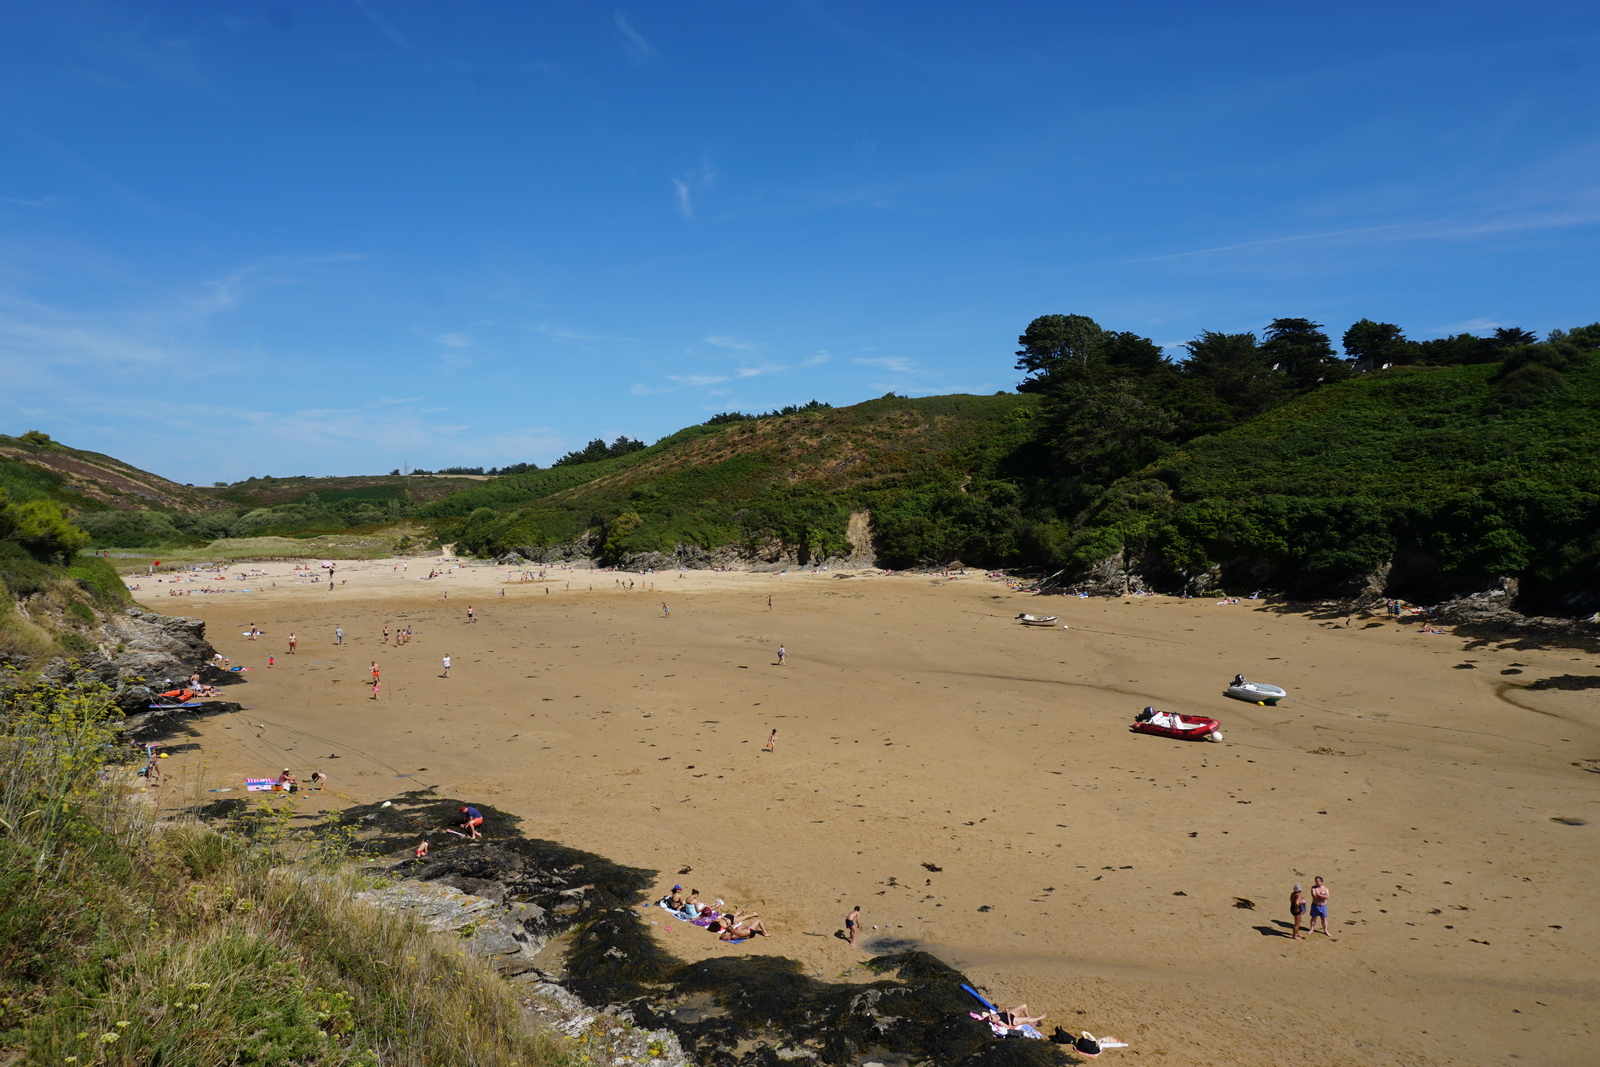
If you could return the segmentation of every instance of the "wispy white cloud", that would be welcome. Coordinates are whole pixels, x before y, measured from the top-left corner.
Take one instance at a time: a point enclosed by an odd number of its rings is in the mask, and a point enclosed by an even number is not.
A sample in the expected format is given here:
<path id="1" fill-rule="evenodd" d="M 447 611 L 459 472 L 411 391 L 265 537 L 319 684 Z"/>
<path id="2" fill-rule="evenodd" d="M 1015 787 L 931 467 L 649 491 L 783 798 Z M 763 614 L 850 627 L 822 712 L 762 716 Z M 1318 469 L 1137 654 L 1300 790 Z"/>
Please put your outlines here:
<path id="1" fill-rule="evenodd" d="M 447 332 L 435 336 L 434 340 L 438 343 L 451 348 L 460 349 L 469 347 L 472 343 L 469 336 L 461 332 Z"/>
<path id="2" fill-rule="evenodd" d="M 908 357 L 892 356 L 885 357 L 865 358 L 858 358 L 853 361 L 859 364 L 876 367 L 898 373 L 915 373 L 919 369 Z"/>
<path id="3" fill-rule="evenodd" d="M 413 397 L 411 398 L 382 398 L 368 402 L 367 406 L 371 407 L 405 405 L 419 402 L 425 398 L 421 397 Z"/>
<path id="4" fill-rule="evenodd" d="M 0 197 L 0 204 L 8 204 L 38 208 L 46 207 L 56 202 L 56 198 L 51 196 L 35 199 L 8 197 Z"/>
<path id="5" fill-rule="evenodd" d="M 746 364 L 724 372 L 689 374 L 671 374 L 664 376 L 668 384 L 635 383 L 630 390 L 633 395 L 645 396 L 691 389 L 707 390 L 712 396 L 726 396 L 729 391 L 712 388 L 719 385 L 787 373 L 794 370 L 812 367 L 828 362 L 831 357 L 826 351 L 820 351 L 795 364 L 770 361 L 754 365 Z M 758 342 L 747 342 L 723 335 L 707 337 L 706 342 L 721 348 L 741 352 L 754 352 L 766 346 Z"/>
<path id="6" fill-rule="evenodd" d="M 1497 319 L 1485 317 L 1477 317 L 1439 328 L 1437 332 L 1441 334 L 1456 334 L 1464 332 L 1482 334 L 1508 324 Z"/>
<path id="7" fill-rule="evenodd" d="M 637 31 L 623 12 L 619 10 L 614 13 L 613 23 L 624 39 L 626 51 L 637 64 L 660 58 L 659 54 L 652 44 Z"/>
<path id="8" fill-rule="evenodd" d="M 548 324 L 540 324 L 532 327 L 533 331 L 558 340 L 569 341 L 606 341 L 613 342 L 632 341 L 633 338 L 592 334 L 583 331 L 568 329 Z"/>
<path id="9" fill-rule="evenodd" d="M 140 339 L 114 328 L 92 327 L 57 321 L 33 321 L 0 312 L 0 365 L 4 365 L 6 354 L 23 359 L 39 358 L 65 365 L 97 364 L 120 368 L 142 367 L 150 368 L 174 362 L 177 354 L 172 348 Z"/>
<path id="10" fill-rule="evenodd" d="M 713 335 L 705 338 L 706 342 L 721 348 L 744 352 L 753 351 L 763 347 L 759 343 L 738 340 L 738 339 L 726 336 Z"/>
<path id="11" fill-rule="evenodd" d="M 355 0 L 355 4 L 365 17 L 393 44 L 399 48 L 409 50 L 410 46 L 407 40 L 377 8 L 366 0 Z"/>
<path id="12" fill-rule="evenodd" d="M 718 176 L 716 169 L 709 158 L 703 158 L 699 167 L 680 176 L 671 178 L 677 210 L 686 218 L 691 219 L 695 217 L 693 198 L 693 191 L 707 189 L 715 185 Z"/>

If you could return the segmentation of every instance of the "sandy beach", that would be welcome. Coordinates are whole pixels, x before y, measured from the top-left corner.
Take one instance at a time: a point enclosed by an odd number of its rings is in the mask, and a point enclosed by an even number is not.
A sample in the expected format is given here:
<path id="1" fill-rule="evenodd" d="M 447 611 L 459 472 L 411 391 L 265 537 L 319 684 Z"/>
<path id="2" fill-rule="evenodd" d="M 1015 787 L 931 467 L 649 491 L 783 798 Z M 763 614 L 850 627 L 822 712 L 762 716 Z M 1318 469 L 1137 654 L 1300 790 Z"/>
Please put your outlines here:
<path id="1" fill-rule="evenodd" d="M 958 580 L 868 572 L 627 574 L 547 568 L 543 583 L 490 564 L 410 560 L 340 562 L 332 592 L 286 562 L 246 564 L 177 584 L 130 578 L 146 608 L 207 619 L 209 640 L 247 673 L 223 694 L 248 710 L 199 722 L 198 746 L 175 746 L 161 800 L 172 804 L 282 770 L 328 773 L 331 790 L 294 799 L 307 812 L 426 786 L 521 817 L 520 830 L 658 872 L 661 892 L 678 883 L 760 912 L 774 936 L 731 947 L 656 910 L 657 937 L 681 958 L 755 951 L 791 956 L 825 979 L 846 973 L 878 939 L 921 942 L 1009 1004 L 1025 1001 L 1057 1023 L 1131 1042 L 1108 1056 L 1148 1065 L 1592 1063 L 1600 1001 L 1600 926 L 1583 885 L 1600 869 L 1600 704 L 1593 693 L 1518 689 L 1548 675 L 1600 673 L 1600 655 L 1528 642 L 1481 644 L 1384 619 L 1320 620 L 1251 601 L 1032 598 L 973 572 Z M 1196 744 L 1129 732 L 1133 715 L 1145 705 L 1222 719 L 1224 742 Z M 1322 875 L 1331 889 L 1330 937 L 1289 938 L 1288 893 Z M 1280 707 L 1246 705 L 1221 695 L 1235 671 L 1289 690 Z M 863 907 L 863 948 L 834 936 L 855 904 Z M 1068 629 L 1023 628 L 1020 611 L 1058 613 Z M 415 628 L 409 645 L 381 642 L 383 626 Z M 381 697 L 371 700 L 369 663 L 382 667 Z"/>

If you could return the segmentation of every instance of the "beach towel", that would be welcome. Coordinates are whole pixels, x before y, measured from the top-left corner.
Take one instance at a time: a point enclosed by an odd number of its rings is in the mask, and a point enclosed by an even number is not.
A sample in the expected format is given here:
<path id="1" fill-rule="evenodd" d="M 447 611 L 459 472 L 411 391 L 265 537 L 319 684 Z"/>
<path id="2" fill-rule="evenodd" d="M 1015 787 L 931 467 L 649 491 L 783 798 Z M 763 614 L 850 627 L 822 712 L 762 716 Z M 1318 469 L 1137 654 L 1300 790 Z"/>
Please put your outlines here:
<path id="1" fill-rule="evenodd" d="M 246 791 L 272 791 L 277 782 L 275 778 L 245 778 Z"/>

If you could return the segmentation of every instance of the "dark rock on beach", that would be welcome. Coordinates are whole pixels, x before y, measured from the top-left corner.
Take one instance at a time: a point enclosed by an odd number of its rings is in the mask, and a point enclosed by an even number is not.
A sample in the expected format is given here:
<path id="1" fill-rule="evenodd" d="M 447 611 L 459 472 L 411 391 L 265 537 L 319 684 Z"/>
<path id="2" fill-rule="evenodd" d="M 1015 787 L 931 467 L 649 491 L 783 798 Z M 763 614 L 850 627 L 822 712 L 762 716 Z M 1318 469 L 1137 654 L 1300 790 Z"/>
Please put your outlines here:
<path id="1" fill-rule="evenodd" d="M 689 1061 L 721 1067 L 775 1067 L 781 1060 L 853 1065 L 866 1058 L 970 1067 L 1057 1064 L 1065 1061 L 1060 1047 L 1041 1040 L 995 1040 L 987 1026 L 968 1015 L 978 1005 L 961 987 L 966 978 L 930 954 L 897 946 L 865 963 L 878 978 L 866 983 L 832 983 L 804 974 L 800 963 L 783 957 L 730 955 L 689 964 L 660 947 L 649 931 L 647 893 L 656 875 L 548 841 L 516 837 L 516 818 L 480 803 L 487 839 L 472 841 L 443 831 L 461 821 L 460 803 L 419 789 L 382 804 L 350 808 L 339 819 L 379 855 L 412 850 L 424 838 L 431 844 L 427 858 L 408 857 L 373 869 L 395 883 L 368 895 L 377 904 L 405 909 L 435 929 L 453 931 L 506 976 L 546 996 L 548 1007 L 566 996 L 564 1011 L 581 1014 L 575 1003 L 649 1031 L 669 1031 Z M 568 941 L 558 977 L 537 965 L 534 959 L 558 937 Z"/>

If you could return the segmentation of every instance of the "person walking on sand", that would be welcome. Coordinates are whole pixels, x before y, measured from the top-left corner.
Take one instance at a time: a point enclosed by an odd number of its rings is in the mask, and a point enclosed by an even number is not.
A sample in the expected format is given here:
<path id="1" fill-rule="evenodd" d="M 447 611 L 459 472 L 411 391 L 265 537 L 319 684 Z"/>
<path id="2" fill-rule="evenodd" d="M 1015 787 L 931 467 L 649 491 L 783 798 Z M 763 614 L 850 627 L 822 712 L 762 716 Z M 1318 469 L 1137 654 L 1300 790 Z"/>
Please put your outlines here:
<path id="1" fill-rule="evenodd" d="M 342 645 L 344 637 L 344 632 L 341 626 L 336 626 L 335 632 L 336 640 L 336 645 Z"/>
<path id="2" fill-rule="evenodd" d="M 371 683 L 372 691 L 370 699 L 375 700 L 379 699 L 380 687 L 380 679 L 375 675 Z"/>
<path id="3" fill-rule="evenodd" d="M 443 672 L 441 677 L 448 678 L 451 666 L 451 657 L 448 653 L 443 656 Z"/>
<path id="4" fill-rule="evenodd" d="M 663 601 L 662 606 L 664 617 L 670 617 L 670 609 L 667 603 Z"/>
<path id="5" fill-rule="evenodd" d="M 380 669 L 376 662 L 372 660 L 370 667 L 371 678 L 373 682 L 378 682 L 380 675 Z"/>
<path id="6" fill-rule="evenodd" d="M 390 628 L 386 623 L 382 631 L 382 636 L 381 643 L 386 645 L 390 636 Z"/>
<path id="7" fill-rule="evenodd" d="M 1295 884 L 1289 900 L 1290 911 L 1294 921 L 1294 926 L 1292 938 L 1298 940 L 1302 940 L 1300 932 L 1303 918 L 1306 914 L 1307 908 L 1306 899 L 1301 884 Z"/>
<path id="8" fill-rule="evenodd" d="M 466 611 L 467 622 L 470 624 L 476 622 L 473 605 L 468 604 Z"/>
<path id="9" fill-rule="evenodd" d="M 773 610 L 773 600 L 770 594 L 767 598 L 767 605 L 769 612 Z"/>
<path id="10" fill-rule="evenodd" d="M 787 655 L 785 647 L 780 644 L 777 653 L 779 664 L 780 666 L 784 665 Z"/>
<path id="11" fill-rule="evenodd" d="M 292 631 L 288 636 L 289 655 L 296 655 L 297 641 L 297 637 Z"/>
<path id="12" fill-rule="evenodd" d="M 1325 936 L 1332 937 L 1327 928 L 1328 906 L 1330 892 L 1321 876 L 1315 876 L 1311 895 L 1310 919 L 1308 925 L 1308 933 L 1315 931 L 1315 925 L 1320 918 L 1321 924 L 1321 931 Z"/>
<path id="13" fill-rule="evenodd" d="M 857 932 L 859 928 L 859 923 L 861 908 L 857 904 L 846 917 L 845 924 L 847 941 L 854 946 Z"/>
<path id="14" fill-rule="evenodd" d="M 777 730 L 774 728 L 769 736 L 769 739 L 763 747 L 765 752 L 770 752 L 775 754 L 775 742 Z"/>

